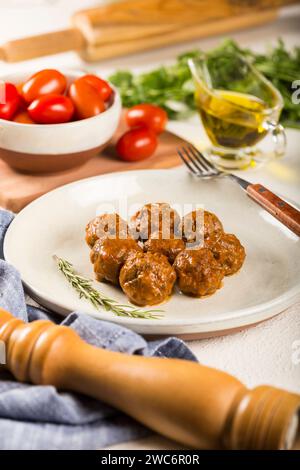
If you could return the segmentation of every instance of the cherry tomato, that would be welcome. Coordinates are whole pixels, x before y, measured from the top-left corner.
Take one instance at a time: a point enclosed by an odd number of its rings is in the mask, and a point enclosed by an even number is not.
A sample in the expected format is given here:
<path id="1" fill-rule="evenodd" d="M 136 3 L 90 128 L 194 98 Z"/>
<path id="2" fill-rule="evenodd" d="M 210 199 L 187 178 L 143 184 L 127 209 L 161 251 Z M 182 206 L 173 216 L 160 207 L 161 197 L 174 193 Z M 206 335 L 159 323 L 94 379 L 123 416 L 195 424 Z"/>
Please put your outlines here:
<path id="1" fill-rule="evenodd" d="M 24 99 L 27 103 L 30 103 L 37 98 L 44 95 L 51 94 L 60 94 L 64 93 L 67 85 L 67 81 L 65 76 L 58 71 L 54 69 L 46 69 L 33 74 L 28 80 L 23 83 L 22 90 L 22 95 Z"/>
<path id="2" fill-rule="evenodd" d="M 150 130 L 146 128 L 138 128 L 127 131 L 118 141 L 116 147 L 117 152 L 119 156 L 122 160 L 129 161 L 137 161 L 145 159 L 151 156 L 155 151 L 158 143 L 157 138 L 155 133 Z"/>
<path id="3" fill-rule="evenodd" d="M 50 94 L 48 95 L 42 96 L 33 101 L 28 108 L 28 112 L 30 117 L 37 123 L 42 124 L 51 124 L 62 123 L 70 121 L 74 112 L 74 106 L 71 100 L 67 97 L 62 95 L 56 94 Z"/>
<path id="4" fill-rule="evenodd" d="M 28 103 L 24 100 L 22 93 L 23 82 L 15 85 L 18 92 L 20 98 L 20 102 L 19 109 L 27 110 Z"/>
<path id="5" fill-rule="evenodd" d="M 2 119 L 11 120 L 14 115 L 18 109 L 21 103 L 21 100 L 17 90 L 16 86 L 10 83 L 4 83 L 4 90 L 3 97 L 5 102 L 2 104 L 0 99 L 0 118 Z M 2 93 L 0 93 L 0 98 L 2 98 Z"/>
<path id="6" fill-rule="evenodd" d="M 130 128 L 137 127 L 142 125 L 147 127 L 156 133 L 160 133 L 164 131 L 168 119 L 166 111 L 158 106 L 146 103 L 142 104 L 136 105 L 129 109 L 126 114 L 126 122 Z"/>
<path id="7" fill-rule="evenodd" d="M 99 93 L 103 101 L 107 101 L 111 96 L 113 91 L 109 84 L 104 80 L 100 78 L 95 75 L 89 74 L 88 74 L 82 77 L 81 78 L 94 87 Z"/>
<path id="8" fill-rule="evenodd" d="M 72 100 L 75 107 L 76 115 L 77 119 L 84 119 L 92 117 L 97 115 L 104 111 L 105 107 L 104 102 L 96 88 L 81 77 L 74 81 L 70 86 L 68 94 Z"/>
<path id="9" fill-rule="evenodd" d="M 22 82 L 20 83 L 19 83 L 15 85 L 17 90 L 20 96 L 21 94 L 22 96 L 22 88 L 24 83 Z"/>
<path id="10" fill-rule="evenodd" d="M 35 123 L 31 118 L 26 110 L 21 110 L 14 116 L 13 121 L 16 122 L 26 124 L 35 124 Z"/>

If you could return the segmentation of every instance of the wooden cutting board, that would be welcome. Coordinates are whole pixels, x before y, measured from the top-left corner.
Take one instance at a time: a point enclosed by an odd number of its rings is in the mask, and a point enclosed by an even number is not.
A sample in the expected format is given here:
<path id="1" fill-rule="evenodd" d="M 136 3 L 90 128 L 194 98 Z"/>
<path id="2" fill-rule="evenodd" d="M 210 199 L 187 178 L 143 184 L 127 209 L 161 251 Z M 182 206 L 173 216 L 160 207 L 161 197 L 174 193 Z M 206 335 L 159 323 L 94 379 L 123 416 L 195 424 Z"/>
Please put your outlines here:
<path id="1" fill-rule="evenodd" d="M 97 61 L 152 49 L 198 38 L 259 25 L 272 21 L 277 17 L 278 7 L 295 3 L 300 0 L 159 0 L 124 0 L 122 1 L 98 6 L 94 8 L 77 12 L 71 17 L 71 27 L 67 29 L 9 41 L 0 47 L 0 60 L 11 62 L 30 59 L 36 57 L 72 50 L 76 50 L 86 61 Z"/>
<path id="2" fill-rule="evenodd" d="M 170 133 L 166 132 L 159 136 L 159 144 L 157 150 L 153 156 L 143 161 L 137 162 L 123 162 L 117 156 L 113 146 L 125 127 L 122 123 L 111 144 L 100 154 L 81 167 L 64 172 L 44 175 L 29 175 L 19 173 L 9 167 L 0 160 L 0 207 L 16 212 L 20 211 L 24 207 L 32 201 L 43 194 L 53 189 L 68 183 L 85 178 L 106 173 L 120 171 L 127 171 L 139 169 L 159 169 L 175 167 L 181 164 L 181 160 L 176 153 L 176 147 L 184 142 L 181 139 Z"/>

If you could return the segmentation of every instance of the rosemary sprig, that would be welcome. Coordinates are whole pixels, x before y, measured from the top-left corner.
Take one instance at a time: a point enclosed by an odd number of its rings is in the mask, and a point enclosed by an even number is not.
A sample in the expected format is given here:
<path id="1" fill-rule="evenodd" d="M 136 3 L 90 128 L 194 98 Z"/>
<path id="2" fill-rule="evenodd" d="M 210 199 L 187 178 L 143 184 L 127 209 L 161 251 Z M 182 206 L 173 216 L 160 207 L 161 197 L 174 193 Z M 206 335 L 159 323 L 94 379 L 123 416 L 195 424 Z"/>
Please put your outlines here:
<path id="1" fill-rule="evenodd" d="M 98 311 L 101 307 L 108 311 L 112 311 L 116 316 L 147 319 L 159 319 L 162 315 L 159 313 L 163 310 L 154 309 L 146 310 L 140 309 L 129 304 L 121 304 L 96 289 L 92 285 L 92 280 L 84 277 L 77 273 L 76 272 L 73 265 L 68 261 L 55 255 L 53 257 L 57 264 L 59 269 L 71 285 L 79 294 L 79 298 L 84 298 L 90 302 Z"/>

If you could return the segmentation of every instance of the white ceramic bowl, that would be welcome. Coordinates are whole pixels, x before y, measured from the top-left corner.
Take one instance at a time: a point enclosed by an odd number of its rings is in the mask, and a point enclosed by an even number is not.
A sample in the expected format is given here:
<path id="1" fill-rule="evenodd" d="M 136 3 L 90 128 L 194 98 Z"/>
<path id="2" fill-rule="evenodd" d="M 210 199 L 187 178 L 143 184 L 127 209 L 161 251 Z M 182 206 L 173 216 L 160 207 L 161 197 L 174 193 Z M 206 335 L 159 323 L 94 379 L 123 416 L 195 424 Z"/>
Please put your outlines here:
<path id="1" fill-rule="evenodd" d="M 94 117 L 82 120 L 67 123 L 43 125 L 39 124 L 24 124 L 0 119 L 0 157 L 10 166 L 20 171 L 31 173 L 44 173 L 60 171 L 76 167 L 81 165 L 94 156 L 108 144 L 115 132 L 121 116 L 121 101 L 118 91 L 111 85 L 114 90 L 114 95 L 111 102 L 111 106 L 104 112 Z M 22 72 L 1 76 L 0 80 L 17 84 L 30 77 L 36 71 Z M 83 72 L 67 71 L 62 71 L 68 79 L 69 83 L 84 74 Z"/>

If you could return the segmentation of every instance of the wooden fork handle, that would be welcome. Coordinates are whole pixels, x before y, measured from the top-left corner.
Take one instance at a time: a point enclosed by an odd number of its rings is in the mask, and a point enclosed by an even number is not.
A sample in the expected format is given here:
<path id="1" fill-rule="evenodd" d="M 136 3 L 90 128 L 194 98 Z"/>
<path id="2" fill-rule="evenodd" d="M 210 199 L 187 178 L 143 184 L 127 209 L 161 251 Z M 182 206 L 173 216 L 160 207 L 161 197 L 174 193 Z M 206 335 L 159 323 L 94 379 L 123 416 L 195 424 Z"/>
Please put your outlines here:
<path id="1" fill-rule="evenodd" d="M 293 207 L 266 188 L 260 184 L 250 184 L 247 188 L 248 195 L 265 209 L 293 232 L 300 237 L 300 211 Z"/>

